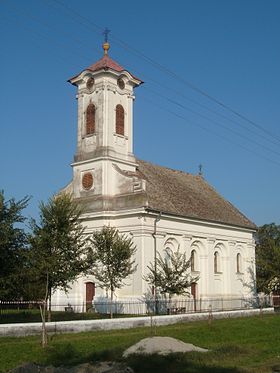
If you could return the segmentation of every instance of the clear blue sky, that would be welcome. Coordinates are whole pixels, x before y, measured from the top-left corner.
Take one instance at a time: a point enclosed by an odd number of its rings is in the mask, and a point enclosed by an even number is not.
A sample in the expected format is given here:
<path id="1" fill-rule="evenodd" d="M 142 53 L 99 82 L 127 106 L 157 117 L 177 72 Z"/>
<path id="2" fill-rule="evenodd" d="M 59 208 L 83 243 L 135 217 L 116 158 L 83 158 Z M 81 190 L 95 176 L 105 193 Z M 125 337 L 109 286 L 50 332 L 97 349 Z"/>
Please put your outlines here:
<path id="1" fill-rule="evenodd" d="M 279 102 L 280 70 L 280 2 L 276 0 L 195 0 L 154 1 L 24 0 L 1 0 L 0 4 L 1 66 L 1 83 L 0 188 L 4 190 L 7 197 L 21 198 L 26 195 L 33 196 L 25 215 L 37 217 L 39 200 L 45 200 L 71 180 L 72 172 L 71 168 L 76 142 L 76 110 L 75 89 L 66 81 L 102 56 L 102 29 L 107 26 L 111 31 L 109 38 L 111 45 L 110 56 L 146 82 L 136 92 L 134 119 L 134 152 L 139 158 L 173 168 L 197 174 L 199 164 L 203 165 L 204 176 L 209 183 L 258 225 L 273 222 L 279 223 L 280 189 L 280 107 Z M 249 123 L 190 87 L 188 82 L 253 122 Z"/>

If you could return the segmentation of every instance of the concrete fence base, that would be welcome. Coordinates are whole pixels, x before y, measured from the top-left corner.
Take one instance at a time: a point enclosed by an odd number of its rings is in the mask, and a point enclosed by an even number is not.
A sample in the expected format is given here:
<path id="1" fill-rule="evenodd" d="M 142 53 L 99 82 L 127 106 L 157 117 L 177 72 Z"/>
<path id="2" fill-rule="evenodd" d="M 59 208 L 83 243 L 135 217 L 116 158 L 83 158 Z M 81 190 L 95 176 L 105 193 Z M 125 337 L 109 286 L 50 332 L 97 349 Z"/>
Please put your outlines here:
<path id="1" fill-rule="evenodd" d="M 52 322 L 46 323 L 47 332 L 51 334 L 60 333 L 76 333 L 83 332 L 133 328 L 142 327 L 147 327 L 151 325 L 151 317 L 146 316 L 144 317 L 120 318 L 116 319 L 88 320 L 68 321 Z M 15 323 L 13 324 L 0 324 L 0 336 L 5 337 L 11 336 L 14 337 L 20 337 L 40 334 L 42 329 L 42 323 Z M 159 316 L 153 316 L 153 325 L 160 326 L 173 324 L 181 322 L 190 322 L 202 320 L 207 320 L 209 317 L 209 312 L 199 313 Z M 211 316 L 214 319 L 234 318 L 258 315 L 262 312 L 263 314 L 274 313 L 274 308 L 267 308 L 261 310 L 257 309 L 230 311 L 213 312 Z"/>

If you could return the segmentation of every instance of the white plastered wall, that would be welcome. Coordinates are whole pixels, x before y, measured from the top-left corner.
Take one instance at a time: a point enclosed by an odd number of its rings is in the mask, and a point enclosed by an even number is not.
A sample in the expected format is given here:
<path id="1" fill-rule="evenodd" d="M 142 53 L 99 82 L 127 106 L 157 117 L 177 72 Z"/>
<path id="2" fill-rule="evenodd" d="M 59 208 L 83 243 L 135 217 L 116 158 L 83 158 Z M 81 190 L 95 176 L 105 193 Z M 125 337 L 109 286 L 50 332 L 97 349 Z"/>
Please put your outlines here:
<path id="1" fill-rule="evenodd" d="M 162 215 L 156 226 L 156 241 L 157 249 L 161 254 L 166 247 L 177 249 L 178 245 L 181 250 L 186 252 L 189 258 L 194 247 L 197 252 L 197 261 L 195 271 L 192 275 L 199 276 L 197 294 L 200 298 L 217 297 L 238 297 L 252 295 L 254 291 L 254 257 L 255 259 L 253 232 L 249 230 L 215 223 L 197 221 L 172 216 Z M 143 210 L 131 212 L 125 211 L 105 216 L 91 215 L 84 221 L 87 235 L 105 225 L 116 226 L 120 232 L 132 237 L 137 249 L 135 256 L 137 271 L 126 281 L 126 285 L 115 293 L 116 299 L 140 299 L 148 290 L 148 285 L 142 278 L 148 272 L 147 265 L 154 262 L 154 222 L 157 215 L 148 213 Z M 86 278 L 80 278 L 73 286 L 67 297 L 61 292 L 57 292 L 55 300 L 66 304 L 71 301 L 79 301 L 80 303 L 85 301 L 85 282 L 90 281 L 95 282 L 94 277 L 90 276 Z M 220 258 L 219 273 L 214 273 L 214 251 L 219 251 Z M 241 274 L 236 272 L 236 254 L 241 252 L 242 262 Z M 96 297 L 106 296 L 105 292 L 97 284 Z"/>

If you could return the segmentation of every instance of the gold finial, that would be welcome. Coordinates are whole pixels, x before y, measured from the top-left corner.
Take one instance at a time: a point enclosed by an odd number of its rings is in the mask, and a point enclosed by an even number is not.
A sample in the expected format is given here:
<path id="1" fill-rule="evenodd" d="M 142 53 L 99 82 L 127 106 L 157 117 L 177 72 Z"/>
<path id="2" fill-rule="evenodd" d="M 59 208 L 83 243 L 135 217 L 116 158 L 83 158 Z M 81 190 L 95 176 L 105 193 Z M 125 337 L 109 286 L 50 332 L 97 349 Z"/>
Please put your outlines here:
<path id="1" fill-rule="evenodd" d="M 108 53 L 108 51 L 110 47 L 110 45 L 108 41 L 108 35 L 110 31 L 110 30 L 106 27 L 103 33 L 104 37 L 104 41 L 103 45 L 104 55 L 107 55 Z"/>
<path id="2" fill-rule="evenodd" d="M 108 42 L 104 42 L 103 45 L 104 55 L 107 55 L 108 53 L 109 47 L 110 49 L 110 44 Z"/>

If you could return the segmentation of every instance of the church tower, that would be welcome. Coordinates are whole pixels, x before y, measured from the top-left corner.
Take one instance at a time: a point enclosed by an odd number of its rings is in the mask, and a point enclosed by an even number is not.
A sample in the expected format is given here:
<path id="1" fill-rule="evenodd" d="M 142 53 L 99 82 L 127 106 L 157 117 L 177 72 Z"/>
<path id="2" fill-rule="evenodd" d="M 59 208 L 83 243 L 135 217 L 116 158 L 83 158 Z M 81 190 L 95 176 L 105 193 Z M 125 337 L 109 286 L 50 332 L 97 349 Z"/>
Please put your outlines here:
<path id="1" fill-rule="evenodd" d="M 108 56 L 109 46 L 106 32 L 103 46 L 104 54 L 101 59 L 68 81 L 77 87 L 78 115 L 77 148 L 73 165 L 73 193 L 75 198 L 114 196 L 120 194 L 133 192 L 130 187 L 127 191 L 119 179 L 116 171 L 135 173 L 137 164 L 133 152 L 133 112 L 134 88 L 143 83 Z M 104 204 L 99 208 L 104 210 Z"/>

